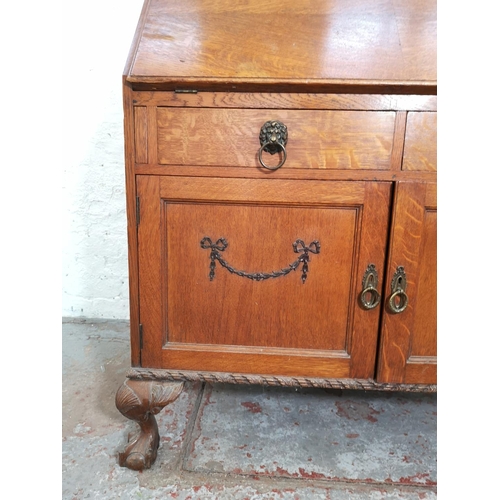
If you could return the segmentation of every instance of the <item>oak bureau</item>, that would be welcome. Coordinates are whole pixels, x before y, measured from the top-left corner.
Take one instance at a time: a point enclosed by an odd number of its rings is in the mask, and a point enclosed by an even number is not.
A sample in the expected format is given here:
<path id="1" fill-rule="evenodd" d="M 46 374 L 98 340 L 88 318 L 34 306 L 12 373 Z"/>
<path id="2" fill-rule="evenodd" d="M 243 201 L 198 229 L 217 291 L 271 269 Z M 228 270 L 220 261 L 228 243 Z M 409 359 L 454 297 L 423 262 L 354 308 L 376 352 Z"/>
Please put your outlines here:
<path id="1" fill-rule="evenodd" d="M 385 390 L 436 391 L 436 237 L 437 230 L 436 153 L 436 0 L 302 0 L 283 2 L 264 0 L 146 0 L 123 76 L 127 208 L 129 249 L 131 369 L 116 395 L 116 406 L 125 416 L 138 422 L 141 429 L 119 456 L 120 465 L 135 469 L 149 468 L 154 461 L 159 440 L 155 414 L 179 395 L 184 381 Z"/>

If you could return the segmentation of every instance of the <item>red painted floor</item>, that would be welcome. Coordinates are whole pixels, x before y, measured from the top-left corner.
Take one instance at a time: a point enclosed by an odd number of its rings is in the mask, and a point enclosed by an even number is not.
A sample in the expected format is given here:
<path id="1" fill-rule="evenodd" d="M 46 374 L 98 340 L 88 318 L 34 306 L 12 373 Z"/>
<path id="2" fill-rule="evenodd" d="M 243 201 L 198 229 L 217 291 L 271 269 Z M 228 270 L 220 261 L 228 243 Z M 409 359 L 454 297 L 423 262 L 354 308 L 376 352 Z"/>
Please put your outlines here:
<path id="1" fill-rule="evenodd" d="M 138 473 L 118 466 L 117 455 L 126 445 L 128 433 L 135 430 L 136 424 L 123 417 L 114 406 L 114 395 L 129 368 L 128 326 L 126 322 L 63 322 L 63 500 L 157 498 L 242 500 L 249 499 L 326 499 L 347 500 L 382 499 L 435 499 L 437 489 L 436 444 L 436 395 L 323 390 L 226 385 L 188 384 L 180 397 L 157 416 L 161 439 L 157 460 L 151 469 Z"/>

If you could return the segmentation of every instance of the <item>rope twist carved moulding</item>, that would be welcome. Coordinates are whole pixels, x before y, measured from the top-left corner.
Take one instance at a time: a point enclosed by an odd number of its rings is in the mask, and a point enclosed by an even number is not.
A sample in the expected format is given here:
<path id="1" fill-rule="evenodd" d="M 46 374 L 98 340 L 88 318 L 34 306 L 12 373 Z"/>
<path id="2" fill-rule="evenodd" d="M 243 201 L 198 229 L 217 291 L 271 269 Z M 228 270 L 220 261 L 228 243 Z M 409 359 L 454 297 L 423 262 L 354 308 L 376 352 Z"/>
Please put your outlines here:
<path id="1" fill-rule="evenodd" d="M 168 370 L 140 368 L 134 368 L 127 373 L 127 377 L 133 380 L 183 381 L 193 382 L 198 381 L 213 383 L 247 384 L 290 387 L 308 387 L 350 390 L 354 389 L 363 390 L 392 391 L 423 392 L 437 392 L 437 385 L 378 383 L 371 379 L 345 379 L 293 377 L 236 373 Z"/>

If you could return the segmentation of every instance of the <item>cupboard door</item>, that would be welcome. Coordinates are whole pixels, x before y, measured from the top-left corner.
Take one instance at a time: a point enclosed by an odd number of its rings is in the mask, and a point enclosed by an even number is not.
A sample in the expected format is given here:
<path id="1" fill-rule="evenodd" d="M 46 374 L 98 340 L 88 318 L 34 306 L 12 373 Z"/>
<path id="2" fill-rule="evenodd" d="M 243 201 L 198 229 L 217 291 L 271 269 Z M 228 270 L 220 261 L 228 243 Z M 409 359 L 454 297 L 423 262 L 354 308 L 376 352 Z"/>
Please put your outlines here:
<path id="1" fill-rule="evenodd" d="M 387 236 L 391 185 L 383 182 L 298 181 L 292 180 L 137 176 L 137 189 L 140 200 L 139 249 L 140 317 L 143 333 L 142 366 L 154 368 L 312 377 L 373 377 L 381 307 L 365 310 L 359 302 L 363 278 L 368 265 L 375 264 L 381 288 Z"/>
<path id="2" fill-rule="evenodd" d="M 386 298 L 382 320 L 382 333 L 377 380 L 381 382 L 418 384 L 435 384 L 437 380 L 437 210 L 436 183 L 426 183 L 400 182 L 396 189 L 394 214 L 388 265 L 386 273 Z M 395 282 L 392 288 L 393 277 L 399 266 L 403 267 L 407 300 L 402 293 L 393 293 L 398 286 Z M 392 308 L 390 301 L 392 295 Z"/>

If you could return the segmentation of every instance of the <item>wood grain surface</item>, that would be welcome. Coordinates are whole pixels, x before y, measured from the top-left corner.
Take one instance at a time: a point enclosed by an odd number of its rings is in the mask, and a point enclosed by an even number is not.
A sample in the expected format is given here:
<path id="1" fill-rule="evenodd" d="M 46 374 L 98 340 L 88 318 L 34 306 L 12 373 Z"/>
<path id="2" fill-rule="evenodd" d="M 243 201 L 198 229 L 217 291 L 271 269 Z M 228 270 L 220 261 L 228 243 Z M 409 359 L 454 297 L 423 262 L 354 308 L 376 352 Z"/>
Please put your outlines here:
<path id="1" fill-rule="evenodd" d="M 157 111 L 158 121 L 158 162 L 162 164 L 261 167 L 257 156 L 260 146 L 259 135 L 262 125 L 269 120 L 279 120 L 288 127 L 287 160 L 282 168 L 347 169 L 389 169 L 394 130 L 395 112 L 280 110 L 168 108 L 159 107 Z M 278 154 L 263 153 L 263 159 L 270 167 L 278 164 Z"/>
<path id="2" fill-rule="evenodd" d="M 437 145 L 436 0 L 307 0 L 282 3 L 259 0 L 146 0 L 123 75 L 132 365 L 145 368 L 266 377 L 335 380 L 376 380 L 375 384 L 397 387 L 434 386 L 437 376 L 436 252 L 437 240 Z M 282 270 L 298 258 L 291 244 L 298 239 L 321 242 L 320 254 L 311 254 L 306 282 L 302 284 L 300 267 L 284 276 L 257 282 L 230 272 L 215 260 L 215 276 L 210 280 L 210 251 L 199 246 L 204 236 L 229 241 L 221 256 L 236 270 L 250 273 Z M 258 160 L 260 127 L 268 120 L 280 120 L 288 126 L 287 162 L 277 171 L 264 170 Z M 392 277 L 398 265 L 405 267 L 409 305 L 400 315 L 391 313 L 387 305 Z M 369 311 L 359 302 L 364 271 L 371 263 L 377 267 L 381 305 Z M 279 159 L 265 152 L 263 159 L 272 167 Z"/>
<path id="3" fill-rule="evenodd" d="M 139 164 L 144 164 L 148 163 L 148 109 L 144 106 L 136 106 L 134 109 L 134 132 L 135 146 L 135 162 Z"/>
<path id="4" fill-rule="evenodd" d="M 298 109 L 357 110 L 400 111 L 437 111 L 437 96 L 433 95 L 364 94 L 306 93 L 260 92 L 212 92 L 208 91 L 192 93 L 169 91 L 136 91 L 134 95 L 134 105 L 145 106 L 208 108 Z"/>
<path id="5" fill-rule="evenodd" d="M 130 320 L 130 338 L 131 360 L 132 366 L 141 366 L 141 356 L 139 334 L 139 284 L 137 236 L 136 201 L 136 179 L 134 167 L 135 165 L 135 133 L 134 110 L 132 105 L 133 97 L 133 93 L 129 86 L 125 85 L 123 89 L 124 117 L 124 133 L 125 167 L 126 204 L 127 222 L 128 258 L 129 288 Z"/>
<path id="6" fill-rule="evenodd" d="M 139 233 L 139 265 L 141 280 L 145 288 L 141 298 L 141 321 L 144 326 L 143 366 L 191 369 L 197 364 L 200 369 L 220 371 L 235 370 L 238 363 L 245 363 L 250 373 L 262 373 L 263 366 L 271 360 L 276 364 L 272 372 L 301 375 L 311 370 L 318 376 L 352 376 L 351 372 L 372 377 L 380 310 L 372 311 L 359 310 L 358 298 L 365 267 L 375 261 L 382 277 L 388 220 L 390 183 L 343 182 L 164 177 L 139 176 L 141 203 L 141 223 Z M 320 254 L 310 254 L 309 270 L 305 284 L 301 279 L 301 267 L 287 275 L 262 281 L 255 281 L 230 273 L 217 262 L 214 280 L 209 280 L 210 250 L 201 248 L 200 241 L 205 237 L 227 239 L 228 245 L 222 256 L 233 268 L 251 273 L 278 271 L 298 258 L 291 244 L 300 238 L 308 245 L 316 239 L 321 243 Z"/>
<path id="7" fill-rule="evenodd" d="M 437 171 L 437 112 L 409 112 L 407 118 L 405 145 L 403 161 L 403 170 L 414 171 Z"/>
<path id="8" fill-rule="evenodd" d="M 435 92 L 436 80 L 436 0 L 421 0 L 410 2 L 403 0 L 310 0 L 282 3 L 259 0 L 186 0 L 182 2 L 168 2 L 164 0 L 148 0 L 138 30 L 140 34 L 132 48 L 125 76 L 128 82 L 147 84 L 153 87 L 168 84 L 179 87 L 197 84 L 200 89 L 223 86 L 230 90 L 274 84 L 283 87 L 287 85 L 295 91 L 319 84 L 367 86 L 401 90 L 405 87 L 430 88 Z"/>
<path id="9" fill-rule="evenodd" d="M 437 198 L 436 184 L 428 183 L 400 182 L 397 186 L 391 242 L 386 279 L 386 301 L 392 292 L 390 287 L 393 274 L 398 266 L 403 266 L 407 277 L 408 306 L 403 312 L 396 314 L 390 313 L 386 303 L 382 323 L 379 365 L 377 378 L 379 382 L 398 383 L 436 383 L 437 339 L 437 240 Z"/>

